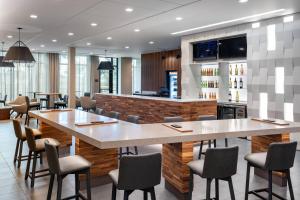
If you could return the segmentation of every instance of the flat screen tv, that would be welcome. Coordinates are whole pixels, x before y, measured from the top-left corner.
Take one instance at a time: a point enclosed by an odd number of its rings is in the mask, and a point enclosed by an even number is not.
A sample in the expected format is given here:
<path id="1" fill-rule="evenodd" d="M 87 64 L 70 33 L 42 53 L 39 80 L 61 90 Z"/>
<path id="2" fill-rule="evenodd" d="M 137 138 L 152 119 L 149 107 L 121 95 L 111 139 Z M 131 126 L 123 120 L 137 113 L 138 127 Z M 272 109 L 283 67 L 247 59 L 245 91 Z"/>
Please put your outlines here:
<path id="1" fill-rule="evenodd" d="M 239 36 L 241 37 L 237 37 L 224 39 L 219 40 L 219 58 L 222 59 L 241 58 L 246 58 L 247 56 L 247 43 L 246 36 Z"/>
<path id="2" fill-rule="evenodd" d="M 218 44 L 217 40 L 212 40 L 214 41 L 209 41 L 194 43 L 193 46 L 193 60 L 195 61 L 212 60 L 216 60 L 217 58 L 217 54 Z"/>

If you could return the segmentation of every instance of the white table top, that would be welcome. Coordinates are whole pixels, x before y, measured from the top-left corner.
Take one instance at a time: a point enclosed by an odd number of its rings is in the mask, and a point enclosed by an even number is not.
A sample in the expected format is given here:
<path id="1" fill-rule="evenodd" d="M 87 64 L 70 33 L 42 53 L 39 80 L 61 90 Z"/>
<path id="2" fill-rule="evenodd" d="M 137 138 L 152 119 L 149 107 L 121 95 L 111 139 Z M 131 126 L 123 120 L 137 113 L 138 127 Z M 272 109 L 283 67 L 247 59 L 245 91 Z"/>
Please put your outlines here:
<path id="1" fill-rule="evenodd" d="M 204 102 L 215 101 L 216 103 L 216 100 L 208 99 L 196 99 L 198 98 L 192 99 L 176 99 L 161 97 L 144 96 L 140 95 L 134 95 L 116 94 L 112 94 L 100 93 L 96 93 L 97 96 L 97 94 L 102 95 L 104 95 L 120 97 L 133 98 L 137 99 L 154 100 L 165 101 L 178 102 L 182 103 L 187 102 Z"/>
<path id="2" fill-rule="evenodd" d="M 290 123 L 290 125 L 285 126 L 281 126 L 255 121 L 248 119 L 225 120 L 205 121 L 198 121 L 175 123 L 180 125 L 185 129 L 192 129 L 194 132 L 182 133 L 165 126 L 160 123 L 152 124 L 134 124 L 119 120 L 119 123 L 109 124 L 103 124 L 79 127 L 75 125 L 75 123 L 82 122 L 89 122 L 97 120 L 104 120 L 109 118 L 78 110 L 71 110 L 73 111 L 40 113 L 40 111 L 30 111 L 29 114 L 34 117 L 62 131 L 77 137 L 90 144 L 102 149 L 114 148 L 130 146 L 139 146 L 155 144 L 175 143 L 180 142 L 196 141 L 238 137 L 266 135 L 295 132 L 300 132 L 300 123 Z"/>

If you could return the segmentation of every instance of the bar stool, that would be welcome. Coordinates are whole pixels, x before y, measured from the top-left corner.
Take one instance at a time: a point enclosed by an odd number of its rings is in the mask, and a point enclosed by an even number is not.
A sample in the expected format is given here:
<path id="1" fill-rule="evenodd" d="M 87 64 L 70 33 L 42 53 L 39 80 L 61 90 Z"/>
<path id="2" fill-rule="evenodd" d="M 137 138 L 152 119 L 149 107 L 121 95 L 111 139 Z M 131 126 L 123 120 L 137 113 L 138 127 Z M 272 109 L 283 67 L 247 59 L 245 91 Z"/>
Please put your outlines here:
<path id="1" fill-rule="evenodd" d="M 198 121 L 204 121 L 213 120 L 217 120 L 217 117 L 214 115 L 202 115 L 198 117 Z M 201 141 L 200 144 L 200 148 L 199 152 L 198 159 L 201 159 L 201 155 L 206 153 L 202 151 L 204 150 L 203 149 L 204 141 Z M 228 147 L 228 140 L 229 139 L 225 138 L 225 147 Z M 208 143 L 208 147 L 211 148 L 211 140 L 209 140 Z M 216 140 L 217 139 L 213 140 L 214 146 L 215 148 L 216 146 Z"/>
<path id="2" fill-rule="evenodd" d="M 137 155 L 138 155 L 138 151 L 137 146 L 134 146 L 135 153 L 130 152 L 129 147 L 126 147 L 126 152 L 121 152 L 123 151 L 121 146 L 120 150 L 119 148 L 120 153 L 120 157 L 122 157 L 123 154 L 130 155 L 130 154 Z M 134 124 L 139 124 L 139 121 L 140 117 L 135 115 L 128 115 L 127 120 L 127 122 L 136 123 Z"/>
<path id="3" fill-rule="evenodd" d="M 164 117 L 164 121 L 165 123 L 178 122 L 183 122 L 184 121 L 182 117 L 180 116 L 176 116 L 174 117 Z"/>
<path id="4" fill-rule="evenodd" d="M 252 153 L 245 156 L 245 160 L 247 161 L 247 170 L 245 196 L 245 200 L 248 200 L 248 194 L 252 194 L 262 199 L 272 200 L 272 195 L 280 199 L 284 200 L 284 198 L 272 192 L 272 171 L 286 173 L 290 195 L 291 200 L 295 200 L 290 174 L 290 168 L 292 168 L 294 164 L 295 154 L 296 154 L 297 142 L 290 142 L 288 143 L 274 143 L 270 144 L 267 152 L 259 153 Z M 250 170 L 251 166 L 268 172 L 268 188 L 261 189 L 249 191 L 249 186 Z M 265 198 L 259 194 L 261 192 L 268 192 L 268 198 Z"/>
<path id="5" fill-rule="evenodd" d="M 100 108 L 96 108 L 95 113 L 95 114 L 99 115 L 103 115 L 104 114 L 104 110 Z"/>
<path id="6" fill-rule="evenodd" d="M 236 174 L 238 157 L 238 148 L 236 145 L 235 147 L 225 148 L 221 148 L 207 149 L 206 155 L 204 160 L 198 160 L 189 162 L 188 165 L 190 169 L 190 179 L 189 185 L 190 189 L 189 194 L 189 199 L 192 199 L 193 183 L 193 174 L 196 174 L 203 178 L 207 178 L 206 200 L 211 200 L 210 196 L 211 184 L 212 180 L 215 179 L 215 195 L 216 195 L 215 199 L 218 200 L 219 198 L 219 180 L 227 181 L 229 185 L 231 200 L 235 200 L 234 190 L 231 177 Z"/>
<path id="7" fill-rule="evenodd" d="M 75 174 L 75 187 L 76 193 L 72 196 L 63 199 L 70 199 L 74 198 L 78 199 L 80 198 L 84 199 L 91 200 L 91 194 L 90 175 L 90 171 L 91 163 L 82 157 L 77 155 L 60 158 L 58 158 L 57 146 L 50 144 L 48 140 L 45 140 L 45 147 L 49 168 L 50 176 L 51 174 L 47 198 L 47 200 L 51 199 L 52 192 L 55 175 L 57 176 L 58 185 L 57 190 L 57 200 L 61 200 L 62 192 L 62 182 L 65 177 L 70 174 Z M 86 180 L 87 198 L 80 192 L 80 184 L 79 175 L 84 173 L 86 176 Z"/>
<path id="8" fill-rule="evenodd" d="M 27 143 L 29 148 L 29 152 L 26 170 L 25 176 L 25 180 L 29 179 L 28 178 L 28 176 L 31 180 L 31 187 L 34 187 L 35 178 L 37 178 L 47 176 L 50 174 L 48 173 L 42 173 L 44 172 L 48 172 L 48 169 L 38 170 L 37 172 L 36 168 L 36 164 L 38 156 L 39 155 L 41 156 L 44 151 L 45 153 L 45 141 L 47 140 L 57 147 L 57 149 L 60 144 L 57 140 L 50 138 L 36 139 L 35 141 L 33 129 L 29 128 L 30 127 L 25 127 L 25 131 L 27 140 Z M 32 170 L 30 173 L 31 158 L 33 153 L 33 161 Z"/>
<path id="9" fill-rule="evenodd" d="M 142 190 L 144 193 L 144 200 L 148 200 L 148 193 L 152 194 L 151 195 L 151 199 L 154 200 L 156 199 L 154 186 L 160 184 L 161 178 L 161 162 L 162 158 L 160 153 L 151 154 L 134 156 L 123 156 L 120 160 L 120 165 L 119 169 L 113 170 L 109 172 L 109 176 L 110 176 L 113 182 L 112 191 L 112 200 L 116 200 L 116 196 L 117 190 L 124 190 L 124 200 L 128 200 L 130 194 L 135 190 Z"/>
<path id="10" fill-rule="evenodd" d="M 120 118 L 120 113 L 115 111 L 111 111 L 107 113 L 106 116 L 111 118 L 118 119 Z"/>
<path id="11" fill-rule="evenodd" d="M 22 155 L 23 149 L 23 143 L 27 140 L 26 137 L 26 133 L 23 131 L 22 130 L 20 121 L 13 119 L 13 124 L 15 135 L 17 139 L 17 140 L 14 157 L 14 164 L 18 161 L 17 167 L 20 168 L 21 164 L 21 162 L 26 160 L 28 159 L 28 155 Z M 32 129 L 33 131 L 34 138 L 41 138 L 42 133 L 37 129 Z M 41 160 L 42 162 L 42 158 L 41 156 Z"/>

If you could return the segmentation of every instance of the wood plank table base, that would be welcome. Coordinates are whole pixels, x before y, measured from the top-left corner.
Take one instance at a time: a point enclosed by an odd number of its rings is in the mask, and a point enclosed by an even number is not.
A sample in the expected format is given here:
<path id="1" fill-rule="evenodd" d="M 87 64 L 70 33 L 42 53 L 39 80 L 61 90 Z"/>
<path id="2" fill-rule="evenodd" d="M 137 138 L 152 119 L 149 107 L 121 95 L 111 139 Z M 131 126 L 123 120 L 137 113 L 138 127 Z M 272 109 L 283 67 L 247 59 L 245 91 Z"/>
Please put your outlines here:
<path id="1" fill-rule="evenodd" d="M 110 171 L 118 168 L 118 149 L 115 148 L 111 149 L 100 149 L 81 140 L 76 138 L 75 154 L 83 157 L 92 163 L 91 170 L 91 185 L 94 186 L 106 184 L 111 182 L 111 180 L 108 175 Z M 84 175 L 79 178 L 84 182 L 85 180 L 85 176 Z M 80 185 L 85 187 L 84 183 Z"/>
<path id="2" fill-rule="evenodd" d="M 170 190 L 178 199 L 187 199 L 189 190 L 189 184 L 190 170 L 186 164 L 193 160 L 193 146 L 194 142 L 184 142 L 186 143 L 181 143 L 163 144 L 163 176 L 165 179 L 165 185 L 166 189 Z"/>
<path id="3" fill-rule="evenodd" d="M 289 133 L 284 133 L 282 134 L 273 135 L 265 136 L 252 136 L 252 153 L 262 152 L 266 152 L 268 150 L 269 144 L 273 143 L 274 142 L 289 142 L 290 140 L 290 138 Z M 286 175 L 285 173 L 273 172 L 273 178 L 272 176 L 273 183 L 283 187 L 287 186 L 287 180 Z M 266 179 L 268 178 L 268 175 L 265 171 L 258 169 L 255 168 L 255 174 Z"/>

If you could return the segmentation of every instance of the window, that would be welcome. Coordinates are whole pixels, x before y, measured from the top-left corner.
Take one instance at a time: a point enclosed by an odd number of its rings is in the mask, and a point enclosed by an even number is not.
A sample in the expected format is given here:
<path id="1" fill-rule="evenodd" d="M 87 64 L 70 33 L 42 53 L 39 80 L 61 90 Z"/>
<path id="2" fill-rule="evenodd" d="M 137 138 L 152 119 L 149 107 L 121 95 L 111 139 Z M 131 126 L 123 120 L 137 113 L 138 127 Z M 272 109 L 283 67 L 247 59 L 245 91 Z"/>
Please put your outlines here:
<path id="1" fill-rule="evenodd" d="M 268 117 L 268 94 L 266 93 L 260 93 L 260 104 L 259 117 L 263 119 L 267 119 Z"/>
<path id="2" fill-rule="evenodd" d="M 273 25 L 268 25 L 267 28 L 267 50 L 270 51 L 275 51 L 276 49 L 276 28 L 275 24 L 271 24 Z"/>
<path id="3" fill-rule="evenodd" d="M 284 67 L 276 67 L 275 70 L 275 90 L 276 94 L 284 94 Z"/>
<path id="4" fill-rule="evenodd" d="M 294 120 L 294 110 L 293 112 L 294 108 L 293 103 L 284 103 L 284 120 L 291 121 L 293 122 Z"/>
<path id="5" fill-rule="evenodd" d="M 63 95 L 68 94 L 68 58 L 67 54 L 61 54 L 59 57 L 59 88 L 59 92 Z"/>
<path id="6" fill-rule="evenodd" d="M 80 97 L 81 96 L 83 96 L 85 92 L 90 92 L 90 74 L 91 68 L 89 56 L 76 56 L 76 95 Z"/>
<path id="7" fill-rule="evenodd" d="M 39 53 L 32 54 L 37 62 L 33 63 L 15 63 L 15 68 L 0 68 L 0 92 L 1 100 L 5 94 L 8 96 L 8 101 L 15 99 L 19 94 L 28 96 L 33 99 L 33 92 L 49 92 L 49 63 L 47 54 Z"/>
<path id="8" fill-rule="evenodd" d="M 141 91 L 141 63 L 139 59 L 133 59 L 132 62 L 132 89 L 133 93 L 138 93 L 136 92 L 140 93 Z"/>

